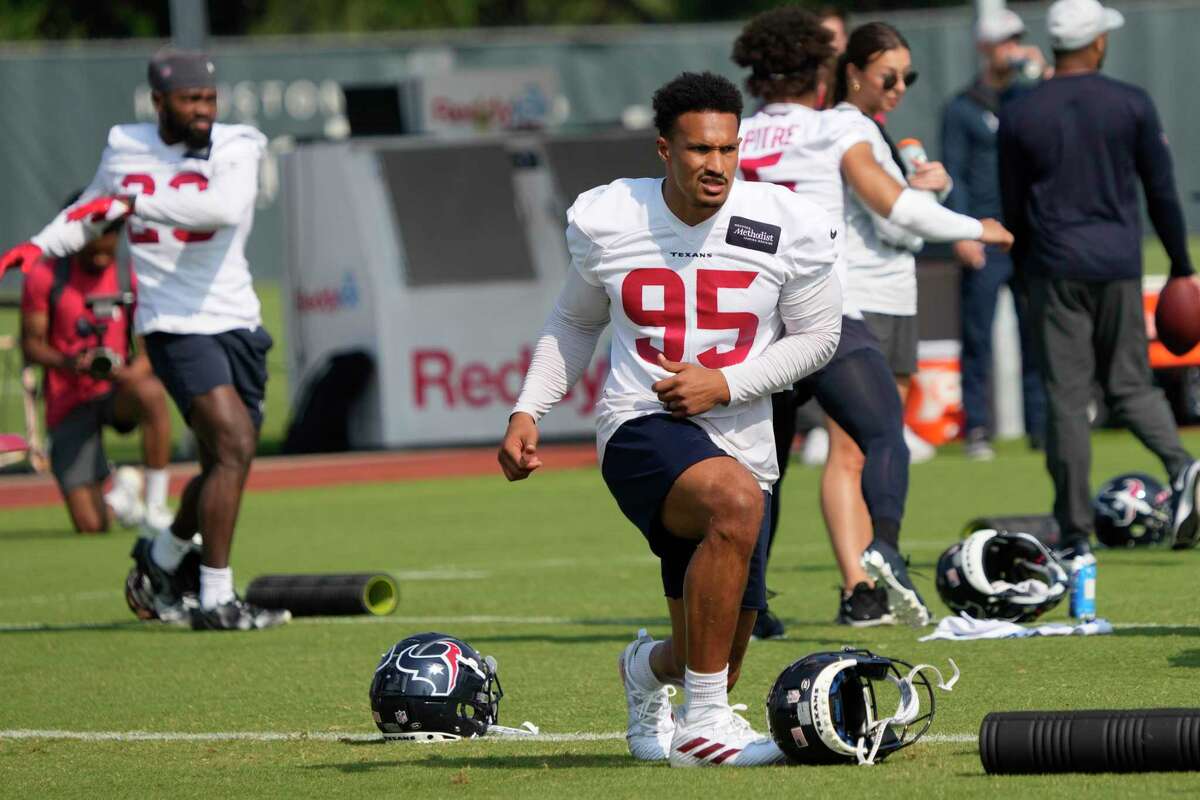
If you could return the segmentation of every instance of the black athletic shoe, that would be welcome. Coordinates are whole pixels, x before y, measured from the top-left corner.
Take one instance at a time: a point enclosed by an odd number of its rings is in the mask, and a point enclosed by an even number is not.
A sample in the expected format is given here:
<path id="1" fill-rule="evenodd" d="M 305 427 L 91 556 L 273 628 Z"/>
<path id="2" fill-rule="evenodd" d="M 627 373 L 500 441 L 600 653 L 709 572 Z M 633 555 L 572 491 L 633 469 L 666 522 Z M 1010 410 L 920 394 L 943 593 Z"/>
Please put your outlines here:
<path id="1" fill-rule="evenodd" d="M 199 589 L 199 551 L 195 547 L 187 553 L 174 573 L 169 573 L 158 565 L 151 556 L 152 540 L 145 537 L 137 538 L 131 553 L 135 565 L 126 578 L 126 594 L 127 604 L 138 617 L 145 620 L 157 619 L 165 622 L 187 625 L 189 608 L 196 604 L 196 595 Z"/>
<path id="2" fill-rule="evenodd" d="M 857 627 L 870 627 L 895 624 L 895 620 L 888 610 L 886 592 L 880 587 L 871 587 L 865 582 L 859 582 L 848 597 L 839 591 L 839 610 L 836 620 L 836 624 Z"/>
<path id="3" fill-rule="evenodd" d="M 211 609 L 204 609 L 198 606 L 190 609 L 191 626 L 193 630 L 255 630 L 275 627 L 285 624 L 291 620 L 291 612 L 284 609 L 262 609 L 236 597 L 232 600 Z"/>
<path id="4" fill-rule="evenodd" d="M 759 612 L 752 634 L 752 639 L 764 640 L 785 638 L 786 632 L 783 622 L 767 608 Z"/>
<path id="5" fill-rule="evenodd" d="M 888 610 L 898 621 L 916 627 L 926 626 L 931 621 L 932 615 L 907 573 L 907 566 L 902 556 L 888 544 L 875 538 L 861 557 L 861 566 L 874 580 L 877 586 L 886 590 Z"/>

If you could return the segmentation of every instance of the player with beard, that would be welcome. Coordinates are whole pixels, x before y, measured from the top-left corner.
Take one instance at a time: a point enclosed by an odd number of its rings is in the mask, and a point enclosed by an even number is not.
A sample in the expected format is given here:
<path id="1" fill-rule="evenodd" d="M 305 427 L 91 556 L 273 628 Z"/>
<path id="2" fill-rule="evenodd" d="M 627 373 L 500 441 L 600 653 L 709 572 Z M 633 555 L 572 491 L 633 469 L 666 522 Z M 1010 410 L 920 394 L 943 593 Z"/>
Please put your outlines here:
<path id="1" fill-rule="evenodd" d="M 257 629 L 283 624 L 291 615 L 252 607 L 236 596 L 229 561 L 234 530 L 261 423 L 271 337 L 261 326 L 260 306 L 243 251 L 253 223 L 259 165 L 265 149 L 266 138 L 252 126 L 216 124 L 215 66 L 206 54 L 166 48 L 151 58 L 148 73 L 158 122 L 113 126 L 98 171 L 80 200 L 30 240 L 0 256 L 0 269 L 32 265 L 40 256 L 59 258 L 76 253 L 113 221 L 128 217 L 126 229 L 140 292 L 134 328 L 143 337 L 153 370 L 168 390 L 196 438 L 202 471 L 186 486 L 174 524 L 135 544 L 132 558 L 153 586 L 157 616 L 199 629 Z M 197 530 L 204 538 L 198 597 L 189 603 L 181 594 L 184 577 L 175 574 Z"/>
<path id="2" fill-rule="evenodd" d="M 541 334 L 498 456 L 507 479 L 522 480 L 539 467 L 537 423 L 580 377 L 605 326 L 613 324 L 612 366 L 597 413 L 597 440 L 603 478 L 624 514 L 638 527 L 659 559 L 673 635 L 656 643 L 643 630 L 618 661 L 628 707 L 628 745 L 635 759 L 669 761 L 672 766 L 777 764 L 784 757 L 773 741 L 754 732 L 729 704 L 727 691 L 736 682 L 758 610 L 765 608 L 764 568 L 771 486 L 778 476 L 769 395 L 821 367 L 833 353 L 839 337 L 841 292 L 831 270 L 837 254 L 836 221 L 816 205 L 778 186 L 736 180 L 741 94 L 728 80 L 711 74 L 682 73 L 654 95 L 658 153 L 665 166 L 666 178 L 621 179 L 581 194 L 568 212 L 567 240 L 572 261 L 565 286 Z M 672 715 L 670 692 L 682 683 L 687 702 Z"/>

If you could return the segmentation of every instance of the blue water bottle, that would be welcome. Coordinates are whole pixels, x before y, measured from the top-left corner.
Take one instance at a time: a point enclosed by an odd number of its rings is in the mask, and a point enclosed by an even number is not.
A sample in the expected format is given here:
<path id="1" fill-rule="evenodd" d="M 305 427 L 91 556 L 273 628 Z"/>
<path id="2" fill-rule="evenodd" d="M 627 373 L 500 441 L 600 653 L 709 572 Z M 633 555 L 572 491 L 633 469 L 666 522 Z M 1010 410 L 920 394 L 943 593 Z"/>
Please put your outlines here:
<path id="1" fill-rule="evenodd" d="M 1094 620 L 1096 616 L 1096 606 L 1095 597 L 1097 574 L 1097 562 L 1095 556 L 1086 549 L 1073 557 L 1070 563 L 1070 616 L 1084 622 Z"/>

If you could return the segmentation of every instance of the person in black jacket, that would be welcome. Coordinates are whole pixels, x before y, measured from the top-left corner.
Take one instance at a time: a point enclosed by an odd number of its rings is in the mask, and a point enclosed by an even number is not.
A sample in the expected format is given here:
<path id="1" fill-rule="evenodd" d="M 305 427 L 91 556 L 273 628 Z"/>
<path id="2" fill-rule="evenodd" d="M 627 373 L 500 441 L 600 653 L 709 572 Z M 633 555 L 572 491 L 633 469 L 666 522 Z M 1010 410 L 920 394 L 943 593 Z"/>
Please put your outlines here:
<path id="1" fill-rule="evenodd" d="M 976 24 L 975 35 L 982 68 L 973 81 L 947 104 L 942 121 L 942 161 L 954 184 L 946 204 L 949 209 L 978 218 L 1002 218 L 997 160 L 998 113 L 1003 106 L 1026 94 L 1047 70 L 1045 60 L 1038 48 L 1020 42 L 1026 28 L 1018 15 L 1008 9 L 983 15 Z M 965 454 L 970 460 L 984 461 L 995 457 L 989 441 L 992 431 L 989 386 L 992 370 L 992 331 L 1000 288 L 1009 284 L 1015 299 L 1020 342 L 1024 427 L 1032 448 L 1042 449 L 1045 436 L 1045 399 L 1021 292 L 1015 283 L 1012 260 L 1006 251 L 966 239 L 954 244 L 954 255 L 963 268 L 960 285 L 962 350 L 961 355 L 962 398 L 965 415 Z"/>
<path id="2" fill-rule="evenodd" d="M 1088 408 L 1093 381 L 1101 385 L 1110 409 L 1160 459 L 1172 479 L 1177 503 L 1171 536 L 1177 546 L 1193 545 L 1197 529 L 1196 496 L 1200 466 L 1183 447 L 1165 396 L 1152 385 L 1142 299 L 1142 234 L 1137 193 L 1139 180 L 1144 189 L 1149 217 L 1170 258 L 1172 277 L 1192 276 L 1184 219 L 1174 183 L 1171 155 L 1153 103 L 1145 90 L 1100 75 L 1110 32 L 1123 24 L 1121 14 L 1093 0 L 1057 0 L 1048 11 L 1048 25 L 1056 62 L 1055 76 L 1000 111 L 999 160 L 1004 217 L 1014 234 L 1013 262 L 1028 283 L 1035 342 L 1043 370 L 1048 403 L 1046 462 L 1055 487 L 1054 511 L 1067 547 L 1085 553 L 1093 524 L 1089 485 L 1090 451 Z"/>

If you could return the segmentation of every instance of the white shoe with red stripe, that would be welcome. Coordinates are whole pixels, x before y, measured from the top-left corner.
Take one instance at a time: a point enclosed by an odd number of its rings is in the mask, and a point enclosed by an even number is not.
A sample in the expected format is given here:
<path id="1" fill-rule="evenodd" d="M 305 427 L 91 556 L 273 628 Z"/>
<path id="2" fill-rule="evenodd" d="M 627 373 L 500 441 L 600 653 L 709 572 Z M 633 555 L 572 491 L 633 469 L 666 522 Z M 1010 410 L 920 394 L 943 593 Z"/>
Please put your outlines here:
<path id="1" fill-rule="evenodd" d="M 675 686 L 662 686 L 655 690 L 644 690 L 630 678 L 631 664 L 640 647 L 653 645 L 655 640 L 650 637 L 645 629 L 640 629 L 636 640 L 626 647 L 618 661 L 618 668 L 627 699 L 628 723 L 626 738 L 630 753 L 638 760 L 649 761 L 666 761 L 675 728 L 672 712 L 671 698 L 676 692 Z"/>
<path id="2" fill-rule="evenodd" d="M 670 749 L 669 762 L 672 767 L 727 766 L 763 766 L 784 763 L 785 755 L 770 737 L 757 733 L 737 711 L 747 709 L 744 704 L 719 708 L 707 708 L 693 720 L 689 720 L 686 712 L 676 715 L 676 726 Z"/>

